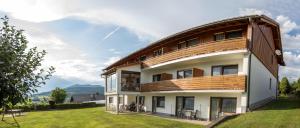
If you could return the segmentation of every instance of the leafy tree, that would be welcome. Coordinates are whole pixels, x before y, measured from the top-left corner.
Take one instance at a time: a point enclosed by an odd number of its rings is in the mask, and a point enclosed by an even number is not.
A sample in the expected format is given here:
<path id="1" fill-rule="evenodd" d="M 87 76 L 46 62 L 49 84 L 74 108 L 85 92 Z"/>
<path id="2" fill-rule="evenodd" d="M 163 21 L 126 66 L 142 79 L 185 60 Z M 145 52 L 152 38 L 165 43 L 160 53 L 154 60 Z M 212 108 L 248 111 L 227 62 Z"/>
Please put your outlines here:
<path id="1" fill-rule="evenodd" d="M 27 47 L 28 42 L 26 38 L 23 34 L 23 30 L 19 30 L 14 27 L 8 24 L 9 19 L 6 15 L 2 20 L 3 26 L 0 26 L 0 87 L 0 106 L 4 109 L 15 105 L 18 103 L 22 103 L 26 101 L 31 94 L 37 92 L 36 88 L 41 86 L 45 84 L 45 80 L 49 79 L 54 71 L 53 67 L 46 69 L 41 68 L 41 63 L 43 59 L 46 54 L 46 51 L 38 51 L 37 47 L 29 48 Z"/>
<path id="2" fill-rule="evenodd" d="M 57 87 L 57 88 L 54 89 L 51 94 L 51 98 L 56 102 L 54 103 L 63 103 L 67 95 L 66 91 L 63 89 Z"/>
<path id="3" fill-rule="evenodd" d="M 285 77 L 284 76 L 280 82 L 279 89 L 281 94 L 285 95 L 289 94 L 291 90 L 291 86 L 287 78 Z"/>

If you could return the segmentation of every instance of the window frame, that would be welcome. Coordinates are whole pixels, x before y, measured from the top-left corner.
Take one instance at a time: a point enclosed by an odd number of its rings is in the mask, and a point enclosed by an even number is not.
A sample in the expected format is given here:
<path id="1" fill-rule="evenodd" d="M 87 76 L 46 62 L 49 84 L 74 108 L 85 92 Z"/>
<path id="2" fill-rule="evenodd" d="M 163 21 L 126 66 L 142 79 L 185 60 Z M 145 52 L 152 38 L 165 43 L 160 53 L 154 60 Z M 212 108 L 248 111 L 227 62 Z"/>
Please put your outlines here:
<path id="1" fill-rule="evenodd" d="M 156 107 L 163 108 L 165 108 L 165 96 L 156 96 Z M 163 104 L 160 104 L 159 100 L 160 102 L 160 100 L 163 101 Z"/>
<path id="2" fill-rule="evenodd" d="M 147 56 L 145 55 L 143 55 L 139 57 L 140 62 L 141 61 L 145 61 L 147 58 Z"/>
<path id="3" fill-rule="evenodd" d="M 201 41 L 197 38 L 194 38 L 190 39 L 184 42 L 186 42 L 186 47 L 192 47 L 197 46 L 200 42 Z M 193 42 L 191 41 L 196 41 L 196 44 L 190 45 L 189 42 Z"/>
<path id="4" fill-rule="evenodd" d="M 152 75 L 152 82 L 156 82 L 161 81 L 162 74 L 156 74 Z M 156 80 L 153 78 L 157 77 L 160 79 L 158 80 Z M 160 77 L 158 77 L 158 76 L 159 76 Z"/>
<path id="5" fill-rule="evenodd" d="M 113 102 L 114 97 L 108 97 L 109 99 L 108 103 L 110 104 L 114 103 Z"/>
<path id="6" fill-rule="evenodd" d="M 157 57 L 158 56 L 163 55 L 163 48 L 159 48 L 159 49 L 153 51 L 153 57 Z"/>
<path id="7" fill-rule="evenodd" d="M 193 73 L 193 69 L 185 69 L 181 70 L 177 70 L 177 74 L 175 75 L 177 75 L 177 79 L 180 79 L 189 78 L 193 77 L 194 71 Z M 186 73 L 185 72 L 187 71 L 191 71 L 192 72 L 192 76 L 190 77 L 186 77 Z M 183 72 L 183 77 L 181 78 L 178 77 L 179 75 L 178 76 L 179 72 Z"/>
<path id="8" fill-rule="evenodd" d="M 238 68 L 239 68 L 238 64 L 234 64 L 230 65 L 216 65 L 211 67 L 211 76 L 220 76 L 218 75 L 213 75 L 213 69 L 217 67 L 221 67 L 221 70 L 220 75 L 224 75 L 224 68 L 224 67 L 228 67 L 235 66 L 237 67 L 237 73 L 235 74 L 238 74 Z M 234 75 L 232 74 L 225 74 L 226 75 Z"/>
<path id="9" fill-rule="evenodd" d="M 214 41 L 219 41 L 224 40 L 226 39 L 226 35 L 225 32 L 217 32 L 219 33 L 214 33 L 213 37 L 214 35 Z M 224 35 L 224 38 L 223 39 L 219 39 L 217 40 L 216 36 L 217 38 L 217 35 L 222 35 L 220 34 Z"/>
<path id="10" fill-rule="evenodd" d="M 272 80 L 273 79 L 269 78 L 269 90 L 272 90 Z"/>
<path id="11" fill-rule="evenodd" d="M 225 39 L 234 39 L 243 37 L 243 30 L 241 29 L 235 29 L 237 30 L 226 31 L 225 34 Z M 229 33 L 234 33 L 235 32 L 242 32 L 240 34 L 242 35 L 237 37 L 232 37 L 230 38 L 228 37 Z"/>

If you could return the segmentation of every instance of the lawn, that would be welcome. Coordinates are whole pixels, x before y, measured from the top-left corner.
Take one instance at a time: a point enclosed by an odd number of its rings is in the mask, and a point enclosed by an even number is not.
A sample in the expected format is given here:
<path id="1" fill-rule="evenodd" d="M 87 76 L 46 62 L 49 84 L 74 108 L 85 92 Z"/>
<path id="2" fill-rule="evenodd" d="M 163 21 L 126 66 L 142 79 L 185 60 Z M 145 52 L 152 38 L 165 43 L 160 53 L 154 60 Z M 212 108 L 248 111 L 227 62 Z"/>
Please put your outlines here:
<path id="1" fill-rule="evenodd" d="M 76 109 L 68 110 L 46 111 L 34 112 L 30 112 L 23 116 L 16 118 L 22 128 L 198 128 L 202 126 L 192 124 L 179 122 L 175 121 L 167 120 L 163 118 L 151 116 L 147 116 L 138 114 L 130 115 L 116 115 L 108 113 L 104 111 L 104 107 L 100 107 L 96 108 Z M 16 127 L 11 125 L 7 123 L 9 123 L 13 123 L 13 119 L 8 117 L 4 119 L 6 119 L 6 123 L 0 121 L 0 128 L 14 128 Z"/>
<path id="2" fill-rule="evenodd" d="M 217 127 L 220 128 L 300 128 L 300 100 L 282 98 L 277 101 L 275 101 L 260 109 L 256 111 L 241 115 L 237 117 L 227 121 Z"/>

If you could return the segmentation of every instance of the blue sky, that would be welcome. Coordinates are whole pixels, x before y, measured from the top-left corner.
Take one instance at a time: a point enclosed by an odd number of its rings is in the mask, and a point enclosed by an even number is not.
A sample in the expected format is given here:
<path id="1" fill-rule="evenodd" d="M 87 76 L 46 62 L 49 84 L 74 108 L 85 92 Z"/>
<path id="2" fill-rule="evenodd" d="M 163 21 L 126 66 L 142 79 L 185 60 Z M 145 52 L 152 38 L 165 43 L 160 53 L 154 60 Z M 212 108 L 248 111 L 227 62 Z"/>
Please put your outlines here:
<path id="1" fill-rule="evenodd" d="M 44 68 L 51 65 L 56 68 L 56 72 L 50 81 L 44 86 L 38 89 L 41 91 L 47 91 L 56 87 L 65 87 L 74 84 L 97 84 L 104 85 L 103 80 L 100 75 L 104 67 L 116 61 L 122 57 L 159 39 L 174 33 L 199 25 L 217 20 L 244 15 L 255 14 L 264 14 L 279 22 L 281 26 L 282 38 L 284 49 L 284 56 L 288 66 L 280 68 L 280 76 L 288 76 L 289 80 L 294 80 L 300 77 L 300 10 L 300 1 L 292 0 L 288 1 L 276 0 L 228 0 L 224 1 L 214 0 L 207 1 L 201 0 L 187 0 L 183 2 L 179 0 L 153 0 L 149 1 L 135 0 L 116 0 L 112 1 L 90 0 L 61 0 L 57 1 L 53 0 L 0 0 L 0 16 L 8 15 L 11 20 L 11 24 L 23 29 L 30 43 L 30 47 L 36 46 L 40 49 L 45 49 L 48 53 L 43 64 Z"/>

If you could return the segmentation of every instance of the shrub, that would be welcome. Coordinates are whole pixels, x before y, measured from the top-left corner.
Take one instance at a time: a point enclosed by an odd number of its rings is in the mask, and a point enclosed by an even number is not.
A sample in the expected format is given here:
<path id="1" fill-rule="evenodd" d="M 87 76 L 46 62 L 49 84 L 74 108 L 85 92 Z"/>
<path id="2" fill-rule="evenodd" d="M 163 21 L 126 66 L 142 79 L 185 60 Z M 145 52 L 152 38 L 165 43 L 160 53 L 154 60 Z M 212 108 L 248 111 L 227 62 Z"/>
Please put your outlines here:
<path id="1" fill-rule="evenodd" d="M 295 91 L 295 95 L 299 98 L 300 98 L 300 88 L 297 88 Z"/>
<path id="2" fill-rule="evenodd" d="M 70 109 L 85 108 L 96 107 L 105 106 L 102 104 L 97 104 L 93 102 L 89 103 L 85 103 L 77 104 L 55 104 L 55 109 Z M 34 104 L 32 105 L 18 105 L 13 107 L 13 109 L 21 109 L 24 111 L 43 110 L 47 110 L 52 109 L 51 106 L 52 105 L 46 104 L 38 104 L 34 105 Z"/>

